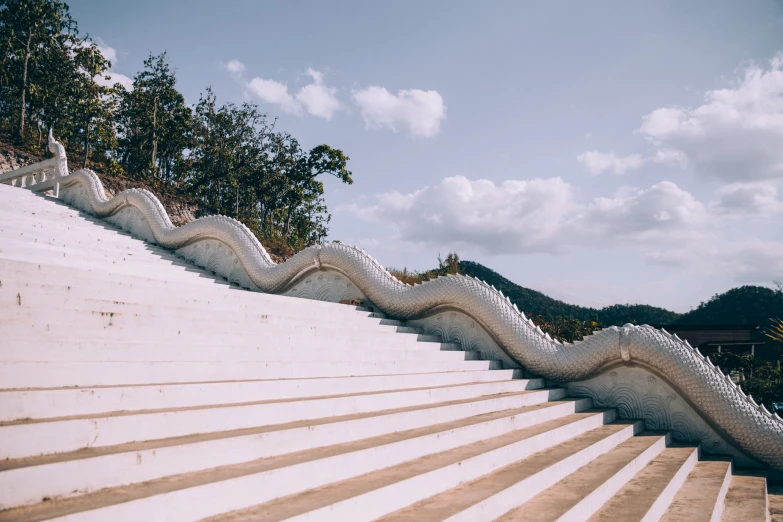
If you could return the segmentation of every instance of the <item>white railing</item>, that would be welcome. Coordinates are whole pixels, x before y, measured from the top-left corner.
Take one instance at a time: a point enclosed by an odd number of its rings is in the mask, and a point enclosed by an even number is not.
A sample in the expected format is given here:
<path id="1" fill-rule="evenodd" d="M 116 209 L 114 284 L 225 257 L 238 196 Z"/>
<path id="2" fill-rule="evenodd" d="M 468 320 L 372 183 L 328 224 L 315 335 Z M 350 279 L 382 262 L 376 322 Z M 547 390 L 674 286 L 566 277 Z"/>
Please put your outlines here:
<path id="1" fill-rule="evenodd" d="M 0 175 L 0 184 L 4 184 L 27 189 L 37 192 L 51 192 L 55 197 L 59 196 L 60 179 L 68 175 L 67 159 L 64 148 L 60 143 L 54 140 L 50 129 L 48 148 L 55 156 L 49 159 L 20 168 Z"/>

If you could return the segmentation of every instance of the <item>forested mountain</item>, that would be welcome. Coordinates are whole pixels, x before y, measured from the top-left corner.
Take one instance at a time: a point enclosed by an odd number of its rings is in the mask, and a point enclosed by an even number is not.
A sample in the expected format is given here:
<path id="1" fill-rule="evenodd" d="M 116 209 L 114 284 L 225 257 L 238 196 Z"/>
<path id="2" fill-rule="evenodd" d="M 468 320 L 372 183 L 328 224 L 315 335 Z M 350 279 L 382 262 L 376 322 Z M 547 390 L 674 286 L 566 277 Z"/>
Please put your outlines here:
<path id="1" fill-rule="evenodd" d="M 771 318 L 783 318 L 783 286 L 776 289 L 757 286 L 742 286 L 714 296 L 709 301 L 701 303 L 697 308 L 679 317 L 675 322 L 679 324 L 755 324 L 765 327 L 769 327 Z"/>
<path id="2" fill-rule="evenodd" d="M 582 321 L 596 320 L 601 326 L 622 325 L 627 323 L 638 324 L 663 324 L 673 322 L 679 317 L 677 313 L 653 306 L 636 304 L 632 305 L 614 305 L 599 309 L 569 304 L 552 298 L 540 292 L 519 286 L 492 270 L 478 263 L 470 261 L 459 261 L 459 273 L 482 279 L 504 293 L 520 310 L 533 317 L 541 316 L 548 321 L 554 321 L 559 317 L 573 318 Z"/>

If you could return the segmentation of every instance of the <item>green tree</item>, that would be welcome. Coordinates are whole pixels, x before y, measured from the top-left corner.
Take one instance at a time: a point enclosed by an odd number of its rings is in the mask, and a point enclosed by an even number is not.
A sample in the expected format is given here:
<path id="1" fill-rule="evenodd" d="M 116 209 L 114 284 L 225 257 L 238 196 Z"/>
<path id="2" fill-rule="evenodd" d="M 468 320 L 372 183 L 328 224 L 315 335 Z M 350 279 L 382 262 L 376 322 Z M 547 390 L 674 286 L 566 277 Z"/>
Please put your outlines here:
<path id="1" fill-rule="evenodd" d="M 75 54 L 75 61 L 78 71 L 72 85 L 72 116 L 75 133 L 79 138 L 81 151 L 82 167 L 86 168 L 92 152 L 101 151 L 101 162 L 105 166 L 107 159 L 106 152 L 116 148 L 116 140 L 112 121 L 117 90 L 102 85 L 97 81 L 99 77 L 105 77 L 110 65 L 96 45 L 85 42 Z"/>
<path id="2" fill-rule="evenodd" d="M 185 103 L 184 97 L 176 88 L 176 77 L 167 60 L 166 52 L 156 56 L 150 55 L 144 63 L 144 69 L 135 76 L 132 89 L 117 88 L 119 99 L 116 120 L 118 135 L 118 152 L 119 162 L 127 172 L 149 180 L 171 185 L 178 184 L 178 167 L 189 144 L 191 127 L 191 110 Z"/>
<path id="3" fill-rule="evenodd" d="M 34 102 L 47 99 L 46 93 L 61 87 L 53 76 L 52 72 L 62 72 L 63 66 L 71 62 L 69 52 L 78 46 L 77 25 L 71 18 L 66 3 L 50 0 L 4 0 L 0 5 L 0 43 L 2 54 L 2 67 L 0 91 L 3 101 L 1 105 L 7 123 L 15 122 L 13 134 L 18 144 L 23 144 L 30 113 L 42 108 Z"/>
<path id="4" fill-rule="evenodd" d="M 251 225 L 259 219 L 259 210 L 253 190 L 253 185 L 263 174 L 269 155 L 267 135 L 271 132 L 274 124 L 269 122 L 265 114 L 260 113 L 255 105 L 246 103 L 239 106 L 227 104 L 218 109 L 213 91 L 209 88 L 195 107 L 193 121 L 193 138 L 185 176 L 185 188 L 203 206 L 214 212 L 233 216 Z"/>
<path id="5" fill-rule="evenodd" d="M 231 103 L 218 107 L 214 93 L 208 88 L 193 111 L 191 152 L 186 161 L 185 190 L 194 196 L 201 205 L 211 211 L 236 217 L 263 239 L 284 239 L 291 247 L 300 248 L 320 242 L 327 236 L 330 217 L 323 197 L 324 187 L 318 176 L 331 175 L 348 184 L 353 183 L 352 174 L 347 168 L 348 157 L 340 150 L 322 144 L 306 152 L 290 134 L 274 131 L 275 124 L 253 104 L 247 103 L 238 106 Z"/>

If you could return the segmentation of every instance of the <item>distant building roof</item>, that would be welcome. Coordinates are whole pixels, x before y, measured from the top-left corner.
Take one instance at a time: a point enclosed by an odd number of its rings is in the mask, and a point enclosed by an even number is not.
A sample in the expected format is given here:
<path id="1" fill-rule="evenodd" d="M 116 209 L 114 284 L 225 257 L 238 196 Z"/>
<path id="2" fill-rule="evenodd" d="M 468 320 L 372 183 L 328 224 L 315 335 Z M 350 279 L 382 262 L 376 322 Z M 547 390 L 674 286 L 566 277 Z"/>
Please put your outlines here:
<path id="1" fill-rule="evenodd" d="M 707 331 L 711 330 L 720 331 L 730 330 L 747 331 L 752 331 L 757 330 L 761 327 L 757 324 L 724 324 L 720 325 L 708 324 L 660 324 L 651 326 L 660 329 L 664 329 L 668 331 Z"/>
<path id="2" fill-rule="evenodd" d="M 751 339 L 751 334 L 759 329 L 759 325 L 755 324 L 704 325 L 694 324 L 687 325 L 670 324 L 666 325 L 655 325 L 656 328 L 661 328 L 686 340 L 695 347 L 730 347 L 753 346 L 765 344 L 764 340 Z"/>

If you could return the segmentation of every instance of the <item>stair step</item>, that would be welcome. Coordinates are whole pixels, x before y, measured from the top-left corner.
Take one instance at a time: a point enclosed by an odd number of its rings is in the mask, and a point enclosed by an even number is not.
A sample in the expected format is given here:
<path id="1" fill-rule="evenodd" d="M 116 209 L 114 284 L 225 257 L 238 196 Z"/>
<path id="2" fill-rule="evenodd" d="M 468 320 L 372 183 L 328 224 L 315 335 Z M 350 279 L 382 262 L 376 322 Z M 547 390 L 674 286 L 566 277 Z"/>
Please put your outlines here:
<path id="1" fill-rule="evenodd" d="M 523 391 L 515 391 L 515 381 L 510 381 L 499 386 L 482 384 L 417 390 L 391 391 L 343 396 L 203 406 L 194 408 L 175 408 L 112 413 L 75 417 L 64 417 L 4 423 L 0 424 L 0 459 L 15 459 L 76 450 L 86 447 L 108 446 L 132 442 L 189 435 L 195 433 L 213 432 L 239 429 L 311 419 L 327 416 L 337 416 L 410 406 L 429 404 L 484 395 L 514 395 L 520 406 L 535 404 L 565 397 L 565 390 L 560 388 Z M 57 433 L 56 437 L 41 438 L 41 432 Z"/>
<path id="2" fill-rule="evenodd" d="M 725 498 L 722 522 L 745 522 L 770 520 L 766 480 L 766 475 L 763 471 L 741 470 L 735 469 Z"/>
<path id="3" fill-rule="evenodd" d="M 178 386 L 178 392 L 170 400 L 165 391 L 170 391 L 168 386 L 146 387 L 145 401 L 126 402 L 123 394 L 127 387 L 109 389 L 108 398 L 113 400 L 119 396 L 120 400 L 100 401 L 102 389 L 98 388 L 97 400 L 89 400 L 88 392 L 95 394 L 96 389 L 82 388 L 78 390 L 65 389 L 71 399 L 70 403 L 54 398 L 56 408 L 47 403 L 48 411 L 37 410 L 41 413 L 51 412 L 55 415 L 20 416 L 1 422 L 0 427 L 11 424 L 76 417 L 116 416 L 141 412 L 172 411 L 260 403 L 269 403 L 300 400 L 315 400 L 333 398 L 358 397 L 377 394 L 409 392 L 415 396 L 427 391 L 434 397 L 450 392 L 454 393 L 455 397 L 474 394 L 478 396 L 521 391 L 544 389 L 544 380 L 507 379 L 503 380 L 439 385 L 421 382 L 418 387 L 376 389 L 338 394 L 336 389 L 328 390 L 322 389 L 322 393 L 313 395 L 313 387 L 308 387 L 300 391 L 287 387 L 280 393 L 275 389 L 277 383 L 270 381 L 248 385 L 213 385 L 206 389 L 210 391 L 223 387 L 224 393 L 208 395 L 202 386 L 201 392 L 194 386 Z M 0 403 L 4 407 L 8 405 L 10 411 L 14 411 L 12 399 L 21 397 L 19 391 L 0 392 Z M 32 398 L 47 398 L 59 393 L 20 392 Z M 88 413 L 84 403 L 93 405 Z M 84 395 L 87 399 L 82 401 L 80 395 Z M 25 413 L 33 413 L 28 409 Z"/>
<path id="4" fill-rule="evenodd" d="M 292 518 L 299 520 L 334 520 L 349 521 L 374 520 L 394 512 L 409 504 L 442 492 L 472 480 L 472 487 L 464 491 L 468 494 L 480 496 L 483 485 L 489 485 L 485 477 L 475 480 L 483 475 L 495 477 L 509 473 L 510 468 L 530 476 L 529 487 L 535 488 L 535 482 L 551 468 L 570 468 L 578 458 L 598 446 L 610 447 L 625 438 L 631 437 L 638 426 L 622 422 L 600 426 L 593 423 L 589 429 L 561 431 L 556 428 L 540 426 L 466 446 L 426 458 L 294 496 L 281 498 L 268 504 L 255 506 L 242 513 L 229 513 L 214 520 L 250 519 L 262 521 Z M 475 516 L 466 520 L 481 520 Z M 547 454 L 552 458 L 541 458 Z"/>
<path id="5" fill-rule="evenodd" d="M 458 445 L 568 416 L 590 407 L 590 400 L 565 400 L 508 409 L 503 407 L 511 403 L 506 399 L 487 399 L 481 398 L 371 413 L 317 419 L 250 429 L 196 435 L 102 448 L 89 448 L 73 452 L 0 463 L 0 505 L 21 505 L 39 502 L 43 497 L 56 498 L 72 496 L 75 489 L 80 494 L 103 488 L 135 483 L 268 457 L 405 431 L 418 438 L 418 443 L 396 448 L 397 457 L 412 451 L 431 451 L 432 447 L 444 444 Z"/>
<path id="6" fill-rule="evenodd" d="M 477 371 L 503 368 L 497 361 L 456 361 L 452 362 L 390 361 L 330 361 L 326 362 L 294 361 L 267 362 L 261 361 L 225 361 L 193 362 L 189 361 L 121 362 L 0 362 L 0 382 L 6 389 L 81 386 L 101 386 L 214 381 L 364 376 L 369 375 L 390 375 L 455 371 Z"/>
<path id="7" fill-rule="evenodd" d="M 6 260 L 0 257 L 0 278 L 3 282 L 0 292 L 0 306 L 17 307 L 17 292 L 21 297 L 23 306 L 67 306 L 77 303 L 98 303 L 136 307 L 148 306 L 157 311 L 170 306 L 199 311 L 214 310 L 218 312 L 233 312 L 283 314 L 301 313 L 305 309 L 313 318 L 327 317 L 340 320 L 361 318 L 365 320 L 372 314 L 361 307 L 318 301 L 296 299 L 284 296 L 249 291 L 230 286 L 222 280 L 216 281 L 213 276 L 206 277 L 200 274 L 188 273 L 188 278 L 181 281 L 169 281 L 165 279 L 152 279 L 140 276 L 124 276 L 72 267 L 54 271 L 50 265 L 40 270 L 36 264 Z M 382 324 L 390 319 L 373 317 L 369 324 Z"/>
<path id="8" fill-rule="evenodd" d="M 140 520 L 165 511 L 170 520 L 194 520 L 252 506 L 258 503 L 359 476 L 368 472 L 386 474 L 403 466 L 413 478 L 404 482 L 421 482 L 422 473 L 435 474 L 454 481 L 459 476 L 475 475 L 502 465 L 511 458 L 518 458 L 536 448 L 547 447 L 604 422 L 604 412 L 577 414 L 411 460 L 406 465 L 395 442 L 407 434 L 401 433 L 334 446 L 317 448 L 194 473 L 186 474 L 116 489 L 110 489 L 58 502 L 43 503 L 26 508 L 27 513 L 45 509 L 47 515 L 79 512 L 79 520 Z M 84 512 L 85 500 L 93 510 Z M 21 516 L 14 520 L 25 521 Z"/>
<path id="9" fill-rule="evenodd" d="M 767 484 L 770 519 L 771 522 L 783 522 L 783 482 L 778 480 L 770 481 L 768 480 Z"/>
<path id="10" fill-rule="evenodd" d="M 516 522 L 520 521 L 539 522 L 558 520 L 559 522 L 585 520 L 599 509 L 629 481 L 632 477 L 665 449 L 669 440 L 666 434 L 651 432 L 642 432 L 622 443 L 610 451 L 600 456 L 521 505 L 499 518 L 499 522 Z M 421 520 L 434 520 L 434 518 L 421 518 Z M 406 520 L 401 517 L 395 520 Z"/>
<path id="11" fill-rule="evenodd" d="M 147 276 L 153 279 L 187 283 L 195 281 L 194 276 L 199 276 L 213 284 L 229 285 L 225 280 L 192 267 L 178 264 L 180 262 L 163 262 L 147 265 L 136 263 L 134 259 L 127 259 L 123 261 L 107 261 L 99 258 L 89 259 L 84 259 L 74 256 L 70 257 L 55 253 L 37 252 L 28 248 L 27 252 L 3 251 L 0 255 L 4 260 L 29 263 L 36 266 L 53 267 L 58 270 L 79 269 L 100 272 L 118 277 L 140 277 Z"/>
<path id="12" fill-rule="evenodd" d="M 196 337 L 183 335 L 179 343 L 112 343 L 107 340 L 105 349 L 100 343 L 47 340 L 31 345 L 22 339 L 11 339 L 2 359 L 6 362 L 39 361 L 138 361 L 270 361 L 400 361 L 422 362 L 431 361 L 470 361 L 481 360 L 480 351 L 461 351 L 459 345 L 435 342 L 427 337 L 423 340 L 373 337 L 341 338 L 335 334 L 334 338 L 323 341 L 327 331 L 308 339 L 305 334 L 296 338 L 275 337 L 272 332 L 268 332 L 269 344 L 241 345 L 244 339 L 227 335 L 221 340 L 217 335 L 211 344 L 193 344 L 199 341 Z M 209 342 L 209 338 L 199 340 Z"/>
<path id="13" fill-rule="evenodd" d="M 695 466 L 674 498 L 670 507 L 661 519 L 662 522 L 720 522 L 723 512 L 725 498 L 732 478 L 731 467 L 731 459 L 727 457 L 710 457 L 697 462 Z"/>
<path id="14" fill-rule="evenodd" d="M 154 384 L 138 386 L 86 387 L 51 388 L 22 390 L 0 390 L 0 421 L 95 414 L 112 410 L 139 410 L 157 408 L 181 408 L 258 399 L 277 400 L 330 395 L 350 394 L 454 385 L 473 384 L 483 382 L 500 382 L 516 379 L 520 372 L 514 370 L 475 371 L 423 374 L 305 379 L 284 379 L 173 384 Z M 544 387 L 544 379 L 520 379 L 526 389 L 536 389 Z"/>
<path id="15" fill-rule="evenodd" d="M 223 285 L 212 285 L 215 291 L 206 291 L 205 287 L 145 281 L 142 285 L 133 279 L 75 282 L 71 276 L 58 277 L 59 282 L 20 282 L 21 279 L 35 276 L 17 276 L 14 272 L 3 272 L 4 262 L 0 259 L 0 281 L 4 282 L 0 290 L 0 309 L 39 310 L 43 308 L 57 310 L 92 310 L 105 312 L 126 310 L 130 313 L 148 313 L 168 309 L 179 312 L 206 315 L 214 313 L 215 317 L 232 317 L 259 316 L 295 318 L 303 319 L 303 311 L 307 311 L 308 317 L 317 322 L 329 321 L 341 324 L 360 325 L 404 326 L 403 322 L 386 319 L 369 318 L 369 312 L 355 306 L 317 301 L 305 301 L 288 297 L 247 291 Z M 61 284 L 66 279 L 69 284 Z"/>
<path id="16" fill-rule="evenodd" d="M 675 495 L 686 479 L 698 460 L 699 448 L 689 444 L 675 443 L 665 449 L 645 467 L 640 471 L 611 498 L 604 504 L 600 510 L 589 519 L 591 522 L 627 520 L 652 521 L 659 520 L 669 507 Z"/>
<path id="17" fill-rule="evenodd" d="M 67 289 L 68 295 L 83 289 L 83 296 L 98 299 L 105 295 L 108 300 L 116 300 L 118 291 L 124 293 L 138 289 L 131 297 L 138 298 L 147 295 L 148 299 L 137 299 L 137 302 L 158 303 L 161 298 L 165 302 L 191 300 L 195 303 L 205 303 L 217 299 L 228 300 L 231 307 L 243 305 L 263 303 L 285 304 L 302 307 L 303 301 L 280 295 L 259 293 L 237 288 L 206 271 L 192 267 L 183 271 L 176 268 L 172 273 L 164 263 L 154 271 L 143 271 L 136 275 L 125 274 L 121 277 L 103 268 L 98 269 L 75 266 L 59 266 L 25 260 L 6 259 L 0 254 L 0 267 L 7 283 L 34 289 L 40 286 L 44 288 Z M 328 302 L 308 300 L 306 307 L 315 310 L 347 311 L 359 308 Z M 160 293 L 150 296 L 147 291 L 159 289 L 161 285 L 176 286 L 177 292 Z M 386 317 L 382 314 L 373 314 L 380 320 Z M 372 312 L 365 311 L 366 318 Z"/>

